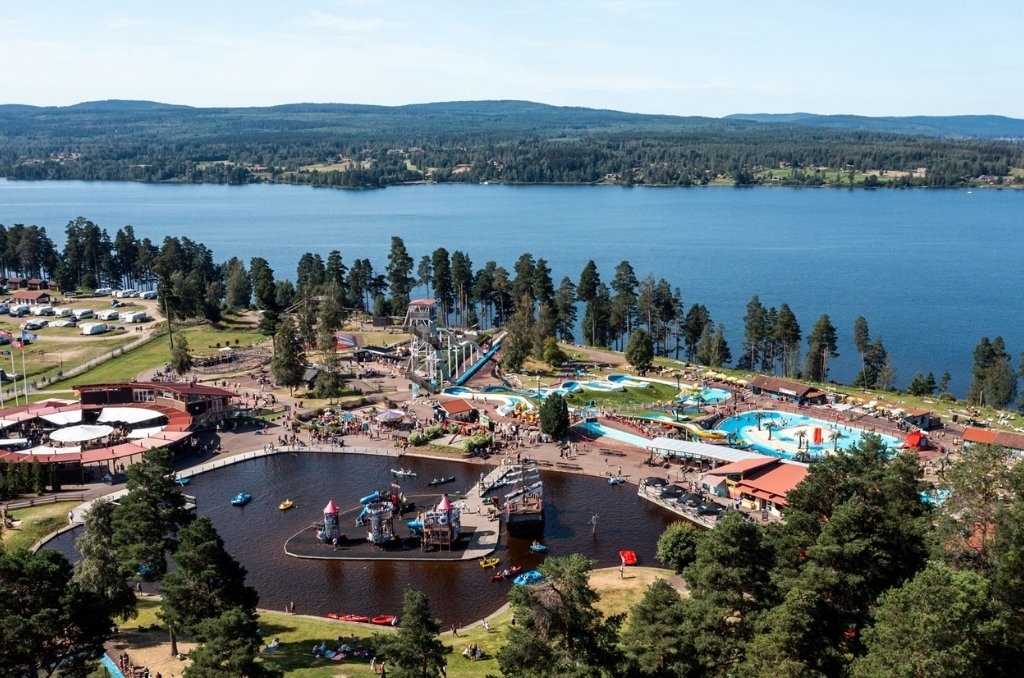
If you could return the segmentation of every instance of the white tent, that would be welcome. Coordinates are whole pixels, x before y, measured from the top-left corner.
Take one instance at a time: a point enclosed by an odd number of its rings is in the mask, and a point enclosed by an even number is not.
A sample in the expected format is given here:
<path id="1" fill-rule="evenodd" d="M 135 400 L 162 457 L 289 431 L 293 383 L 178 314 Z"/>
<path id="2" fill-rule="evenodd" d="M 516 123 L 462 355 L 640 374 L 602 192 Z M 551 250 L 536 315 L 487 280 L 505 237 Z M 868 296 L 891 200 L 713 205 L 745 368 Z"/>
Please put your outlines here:
<path id="1" fill-rule="evenodd" d="M 14 447 L 24 445 L 29 442 L 28 438 L 0 438 L 0 448 Z"/>
<path id="2" fill-rule="evenodd" d="M 158 427 L 138 428 L 128 433 L 127 438 L 135 440 L 136 439 L 143 439 L 157 434 L 163 430 L 164 426 L 156 426 Z"/>
<path id="3" fill-rule="evenodd" d="M 67 411 L 41 415 L 41 418 L 57 426 L 66 426 L 72 424 L 79 424 L 82 419 L 82 409 L 76 409 Z"/>
<path id="4" fill-rule="evenodd" d="M 54 441 L 63 442 L 79 442 L 97 439 L 108 435 L 114 431 L 113 427 L 107 426 L 85 425 L 78 425 L 65 428 L 54 431 L 50 434 L 50 439 Z"/>
<path id="5" fill-rule="evenodd" d="M 81 453 L 81 446 L 79 445 L 64 447 L 56 447 L 45 445 L 39 445 L 23 452 L 33 455 L 77 454 Z"/>
<path id="6" fill-rule="evenodd" d="M 140 423 L 165 416 L 160 412 L 141 408 L 125 407 L 108 407 L 103 409 L 97 421 L 103 423 L 116 422 L 130 424 Z"/>

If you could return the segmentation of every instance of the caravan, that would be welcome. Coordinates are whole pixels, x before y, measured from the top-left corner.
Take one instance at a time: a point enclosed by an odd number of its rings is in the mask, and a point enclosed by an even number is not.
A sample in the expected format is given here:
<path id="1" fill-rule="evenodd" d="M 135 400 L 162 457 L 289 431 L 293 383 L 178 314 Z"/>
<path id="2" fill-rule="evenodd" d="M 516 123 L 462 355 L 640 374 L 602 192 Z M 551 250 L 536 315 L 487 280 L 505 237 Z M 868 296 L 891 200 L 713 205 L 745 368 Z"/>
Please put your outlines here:
<path id="1" fill-rule="evenodd" d="M 82 335 L 98 335 L 107 332 L 110 328 L 104 323 L 85 323 L 80 326 Z"/>
<path id="2" fill-rule="evenodd" d="M 123 312 L 118 316 L 120 321 L 124 323 L 141 323 L 146 322 L 149 318 L 145 312 Z"/>

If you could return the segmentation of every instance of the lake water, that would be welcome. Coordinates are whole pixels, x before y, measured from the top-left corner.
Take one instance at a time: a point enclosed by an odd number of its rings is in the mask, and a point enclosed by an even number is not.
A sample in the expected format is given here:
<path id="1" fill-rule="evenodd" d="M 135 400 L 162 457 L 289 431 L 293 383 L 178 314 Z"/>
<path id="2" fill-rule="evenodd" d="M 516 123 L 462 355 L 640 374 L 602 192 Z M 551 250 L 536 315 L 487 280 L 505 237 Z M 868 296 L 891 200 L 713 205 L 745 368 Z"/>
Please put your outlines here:
<path id="1" fill-rule="evenodd" d="M 951 391 L 962 396 L 969 384 L 972 352 L 980 337 L 1002 335 L 1012 356 L 1024 351 L 1024 324 L 1018 319 L 1024 295 L 1024 192 L 1007 190 L 877 190 L 758 188 L 744 189 L 712 188 L 670 189 L 573 186 L 421 185 L 370 191 L 347 191 L 283 185 L 155 185 L 108 182 L 0 182 L 0 223 L 44 226 L 61 247 L 66 223 L 79 216 L 87 217 L 112 234 L 127 224 L 159 245 L 165 235 L 186 236 L 210 246 L 216 259 L 265 257 L 280 278 L 293 278 L 301 254 L 339 249 L 348 265 L 356 258 L 368 258 L 383 273 L 392 235 L 401 236 L 415 261 L 440 246 L 468 253 L 477 269 L 490 259 L 511 270 L 518 256 L 527 251 L 549 263 L 556 285 L 565 275 L 575 282 L 588 259 L 596 261 L 603 281 L 610 282 L 617 263 L 628 259 L 640 279 L 650 274 L 680 288 L 685 306 L 702 302 L 725 328 L 735 358 L 741 353 L 744 306 L 755 293 L 767 307 L 789 303 L 806 334 L 820 315 L 828 312 L 839 333 L 841 357 L 831 362 L 831 378 L 848 384 L 860 365 L 852 343 L 852 324 L 860 314 L 868 320 L 872 337 L 881 336 L 897 368 L 897 384 L 906 386 L 914 372 L 952 373 Z"/>

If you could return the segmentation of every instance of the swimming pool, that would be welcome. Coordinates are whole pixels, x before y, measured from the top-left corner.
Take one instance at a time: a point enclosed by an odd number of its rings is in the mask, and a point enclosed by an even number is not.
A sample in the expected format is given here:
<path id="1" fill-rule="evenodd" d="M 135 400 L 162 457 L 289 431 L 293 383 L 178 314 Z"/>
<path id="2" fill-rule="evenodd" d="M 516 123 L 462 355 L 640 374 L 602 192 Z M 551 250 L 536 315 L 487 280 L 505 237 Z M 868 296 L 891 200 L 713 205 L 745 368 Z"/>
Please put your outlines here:
<path id="1" fill-rule="evenodd" d="M 588 421 L 580 424 L 580 426 L 595 435 L 611 438 L 611 439 L 641 448 L 645 448 L 650 442 L 650 440 L 638 435 L 603 426 L 600 423 Z"/>
<path id="2" fill-rule="evenodd" d="M 731 396 L 730 392 L 724 389 L 713 387 L 705 387 L 695 390 L 684 390 L 684 395 L 676 401 L 688 406 L 707 405 L 714 405 L 728 400 Z"/>
<path id="3" fill-rule="evenodd" d="M 822 457 L 833 451 L 847 450 L 859 444 L 867 431 L 846 425 L 822 420 L 805 415 L 765 410 L 754 410 L 722 420 L 717 428 L 748 444 L 760 453 L 788 458 L 796 456 L 803 450 L 812 457 Z M 892 450 L 902 442 L 893 436 L 881 435 L 883 443 Z"/>

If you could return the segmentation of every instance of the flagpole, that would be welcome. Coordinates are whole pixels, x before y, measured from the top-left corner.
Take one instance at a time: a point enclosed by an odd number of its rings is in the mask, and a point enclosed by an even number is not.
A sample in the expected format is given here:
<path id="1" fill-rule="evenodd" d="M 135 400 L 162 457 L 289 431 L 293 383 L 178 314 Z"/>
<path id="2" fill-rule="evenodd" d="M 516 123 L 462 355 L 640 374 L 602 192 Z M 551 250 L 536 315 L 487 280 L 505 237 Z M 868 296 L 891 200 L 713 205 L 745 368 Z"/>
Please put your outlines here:
<path id="1" fill-rule="evenodd" d="M 11 358 L 11 368 L 13 384 L 14 396 L 15 394 L 16 407 L 19 404 L 17 386 L 17 376 L 15 370 L 16 370 L 13 347 L 15 342 L 11 341 L 12 349 L 10 352 Z"/>
<path id="2" fill-rule="evenodd" d="M 25 355 L 26 351 L 23 338 L 21 350 L 22 354 L 23 374 L 23 380 L 24 396 L 25 404 L 28 405 L 29 396 L 28 395 L 28 389 L 27 372 L 25 366 Z"/>

